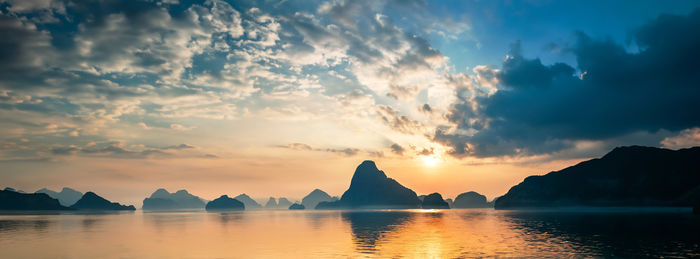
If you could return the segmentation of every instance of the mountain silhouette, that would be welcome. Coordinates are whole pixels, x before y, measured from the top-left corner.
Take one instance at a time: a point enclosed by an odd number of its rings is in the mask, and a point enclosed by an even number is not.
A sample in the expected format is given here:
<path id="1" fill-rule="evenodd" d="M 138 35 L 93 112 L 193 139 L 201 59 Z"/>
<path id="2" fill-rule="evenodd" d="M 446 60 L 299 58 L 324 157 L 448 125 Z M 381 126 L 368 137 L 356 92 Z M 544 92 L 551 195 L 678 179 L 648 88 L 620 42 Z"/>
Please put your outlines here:
<path id="1" fill-rule="evenodd" d="M 524 181 L 510 189 L 507 194 L 495 200 L 495 208 L 500 209 L 531 207 L 586 206 L 691 206 L 699 201 L 686 198 L 700 185 L 700 147 L 676 150 L 637 146 L 617 147 L 601 158 L 589 160 L 564 169 L 539 176 L 528 176 Z"/>
<path id="2" fill-rule="evenodd" d="M 455 199 L 453 205 L 454 208 L 492 208 L 494 204 L 487 202 L 486 196 L 485 196 L 473 191 L 469 191 L 458 195 Z"/>
<path id="3" fill-rule="evenodd" d="M 277 202 L 275 198 L 271 196 L 264 206 L 267 209 L 277 209 Z"/>
<path id="4" fill-rule="evenodd" d="M 332 202 L 337 200 L 337 197 L 332 197 L 325 192 L 319 189 L 315 189 L 303 198 L 301 204 L 306 208 L 310 209 L 314 209 L 317 205 L 318 203 L 323 202 Z"/>
<path id="5" fill-rule="evenodd" d="M 426 195 L 423 200 L 420 206 L 424 209 L 450 209 L 449 205 L 442 197 L 439 193 L 431 193 L 433 194 Z"/>
<path id="6" fill-rule="evenodd" d="M 448 203 L 448 204 L 450 208 L 454 208 L 454 203 L 452 199 L 450 198 L 444 200 Z"/>
<path id="7" fill-rule="evenodd" d="M 115 202 L 111 202 L 103 198 L 92 192 L 86 192 L 77 202 L 70 207 L 70 208 L 82 210 L 135 210 L 135 207 L 132 205 L 126 206 Z"/>
<path id="8" fill-rule="evenodd" d="M 283 197 L 280 197 L 279 200 L 275 199 L 274 197 L 270 197 L 266 203 L 264 207 L 266 209 L 288 209 L 292 203 L 287 199 Z"/>
<path id="9" fill-rule="evenodd" d="M 0 210 L 65 210 L 70 209 L 61 205 L 57 199 L 52 198 L 46 194 L 40 193 L 28 194 L 11 191 L 6 188 L 5 190 L 0 190 Z"/>
<path id="10" fill-rule="evenodd" d="M 248 210 L 260 209 L 263 207 L 262 206 L 246 194 L 244 193 L 233 198 L 241 202 L 245 205 L 245 209 Z"/>
<path id="11" fill-rule="evenodd" d="M 8 191 L 15 192 L 24 194 L 27 193 L 21 190 L 17 190 L 13 188 L 9 187 L 7 187 L 3 190 Z"/>
<path id="12" fill-rule="evenodd" d="M 280 209 L 287 209 L 293 204 L 288 199 L 284 197 L 280 197 L 278 200 L 278 205 L 276 206 Z"/>
<path id="13" fill-rule="evenodd" d="M 83 193 L 67 187 L 63 187 L 62 192 L 58 192 L 44 188 L 36 191 L 35 193 L 44 193 L 55 199 L 58 199 L 62 206 L 70 206 L 74 204 L 83 196 Z"/>
<path id="14" fill-rule="evenodd" d="M 367 159 L 358 166 L 352 178 L 350 186 L 347 191 L 343 194 L 340 200 L 333 202 L 320 202 L 315 209 L 365 208 L 419 208 L 421 203 L 414 191 L 403 186 L 393 179 L 387 177 L 383 171 L 378 170 L 374 162 Z"/>
<path id="15" fill-rule="evenodd" d="M 201 209 L 205 207 L 205 202 L 200 198 L 187 192 L 186 190 L 179 190 L 174 193 L 170 193 L 165 189 L 162 188 L 157 190 L 148 198 L 144 199 L 142 208 L 145 210 L 167 210 L 190 209 Z"/>
<path id="16" fill-rule="evenodd" d="M 289 210 L 304 210 L 305 208 L 305 206 L 301 204 L 295 203 L 288 207 Z"/>
<path id="17" fill-rule="evenodd" d="M 233 210 L 245 210 L 246 207 L 244 203 L 236 199 L 231 198 L 226 195 L 223 195 L 218 198 L 207 203 L 205 207 L 206 211 L 212 211 Z"/>

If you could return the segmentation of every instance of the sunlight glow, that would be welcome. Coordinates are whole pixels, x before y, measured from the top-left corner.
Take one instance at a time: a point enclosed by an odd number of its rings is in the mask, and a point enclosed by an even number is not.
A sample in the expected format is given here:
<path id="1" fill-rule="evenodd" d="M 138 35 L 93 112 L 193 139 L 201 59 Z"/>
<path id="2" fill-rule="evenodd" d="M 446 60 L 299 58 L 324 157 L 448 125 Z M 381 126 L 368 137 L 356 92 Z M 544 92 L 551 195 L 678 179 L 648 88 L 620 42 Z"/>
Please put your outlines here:
<path id="1" fill-rule="evenodd" d="M 436 166 L 440 160 L 435 154 L 427 156 L 422 156 L 421 158 L 425 166 L 429 166 L 430 167 Z"/>

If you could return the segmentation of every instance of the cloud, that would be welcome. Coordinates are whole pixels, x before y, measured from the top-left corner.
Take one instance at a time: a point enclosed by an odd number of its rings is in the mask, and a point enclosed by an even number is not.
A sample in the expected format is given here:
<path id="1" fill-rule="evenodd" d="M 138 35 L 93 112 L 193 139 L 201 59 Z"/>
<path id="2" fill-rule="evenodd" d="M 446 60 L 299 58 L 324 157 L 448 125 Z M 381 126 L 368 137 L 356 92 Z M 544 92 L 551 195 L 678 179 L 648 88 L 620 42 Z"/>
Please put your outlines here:
<path id="1" fill-rule="evenodd" d="M 403 154 L 405 150 L 403 147 L 398 144 L 395 143 L 390 146 L 390 147 L 393 153 L 400 155 L 404 155 Z"/>
<path id="2" fill-rule="evenodd" d="M 419 152 L 418 153 L 418 154 L 424 156 L 428 156 L 434 154 L 434 150 L 433 148 L 427 149 L 428 148 L 424 148 Z"/>
<path id="3" fill-rule="evenodd" d="M 353 156 L 357 154 L 360 150 L 356 148 L 348 148 L 338 149 L 328 148 L 323 151 L 334 153 L 337 153 L 342 154 L 346 156 Z"/>
<path id="4" fill-rule="evenodd" d="M 636 30 L 632 38 L 640 48 L 639 52 L 631 52 L 609 39 L 594 39 L 581 32 L 576 33 L 576 44 L 568 50 L 577 58 L 577 69 L 561 62 L 546 66 L 538 59 L 528 59 L 520 53 L 519 42 L 515 44 L 494 79 L 500 83 L 498 90 L 492 94 L 480 94 L 468 89 L 457 90 L 458 100 L 451 106 L 447 117 L 452 124 L 436 128 L 434 140 L 452 148 L 451 154 L 457 156 L 471 155 L 481 157 L 491 156 L 548 154 L 574 147 L 578 141 L 604 141 L 640 132 L 654 133 L 661 131 L 677 132 L 700 125 L 700 110 L 694 108 L 700 98 L 700 81 L 697 61 L 700 57 L 700 33 L 700 8 L 686 16 L 662 15 Z"/>
<path id="5" fill-rule="evenodd" d="M 360 151 L 360 149 L 356 148 L 315 148 L 307 144 L 299 143 L 292 143 L 284 145 L 278 145 L 274 147 L 303 151 L 307 151 L 324 152 L 339 154 L 347 156 L 352 156 L 357 155 Z M 370 151 L 369 150 L 368 154 L 378 154 L 378 153 Z"/>
<path id="6" fill-rule="evenodd" d="M 408 134 L 412 134 L 421 133 L 424 128 L 420 122 L 413 120 L 406 116 L 402 115 L 391 107 L 386 105 L 378 105 L 376 108 L 378 115 L 384 123 L 388 126 L 393 130 L 403 133 Z"/>
<path id="7" fill-rule="evenodd" d="M 176 150 L 185 149 L 191 149 L 195 148 L 194 146 L 186 144 L 178 144 L 180 145 L 168 146 L 161 149 L 172 149 Z"/>
<path id="8" fill-rule="evenodd" d="M 386 14 L 399 11 L 408 16 L 420 15 L 411 11 L 426 4 L 414 1 L 331 1 L 322 5 L 282 3 L 230 3 L 216 0 L 193 2 L 123 1 L 76 2 L 32 0 L 28 1 L 3 1 L 5 12 L 0 13 L 0 29 L 4 37 L 0 43 L 0 109 L 11 112 L 1 114 L 5 125 L 11 125 L 13 133 L 42 134 L 23 126 L 30 120 L 46 120 L 60 126 L 60 134 L 73 135 L 74 140 L 46 139 L 44 144 L 53 145 L 80 144 L 87 141 L 124 138 L 127 132 L 132 140 L 158 133 L 160 138 L 172 137 L 184 129 L 193 134 L 206 130 L 198 127 L 198 123 L 214 120 L 261 119 L 272 121 L 308 121 L 332 119 L 342 130 L 368 125 L 373 129 L 384 123 L 407 134 L 424 131 L 411 112 L 398 107 L 415 107 L 427 103 L 435 110 L 443 111 L 444 107 L 434 108 L 435 103 L 448 103 L 439 96 L 450 92 L 443 73 L 448 61 L 427 39 L 405 23 L 404 17 L 391 17 Z M 386 108 L 377 110 L 378 99 Z M 157 141 L 168 144 L 172 140 Z"/>
<path id="9" fill-rule="evenodd" d="M 70 146 L 60 147 L 54 147 L 50 149 L 51 153 L 57 155 L 72 155 L 81 150 L 77 147 L 73 145 Z"/>
<path id="10" fill-rule="evenodd" d="M 279 145 L 276 147 L 292 149 L 297 150 L 313 150 L 313 148 L 309 145 L 301 143 L 292 143 L 284 145 Z"/>
<path id="11" fill-rule="evenodd" d="M 696 146 L 700 146 L 700 128 L 694 128 L 688 129 L 682 131 L 676 136 L 664 138 L 661 142 L 662 146 L 673 149 L 686 148 Z"/>
<path id="12" fill-rule="evenodd" d="M 424 105 L 420 106 L 419 110 L 426 113 L 432 113 L 432 109 L 430 105 L 428 104 L 422 104 Z"/>
<path id="13" fill-rule="evenodd" d="M 187 127 L 180 124 L 171 124 L 170 127 L 172 129 L 180 131 L 188 131 L 193 129 L 195 127 Z"/>
<path id="14" fill-rule="evenodd" d="M 156 147 L 148 147 L 141 145 L 126 145 L 125 143 L 118 141 L 104 141 L 102 142 L 93 142 L 80 146 L 76 145 L 60 146 L 54 146 L 48 151 L 53 155 L 65 156 L 68 155 L 78 155 L 90 157 L 128 158 L 136 159 L 151 158 L 164 158 L 180 156 L 187 156 L 187 154 L 177 152 L 195 148 L 194 146 L 183 144 L 168 146 L 160 148 Z M 210 154 L 204 154 L 203 156 L 212 155 Z"/>

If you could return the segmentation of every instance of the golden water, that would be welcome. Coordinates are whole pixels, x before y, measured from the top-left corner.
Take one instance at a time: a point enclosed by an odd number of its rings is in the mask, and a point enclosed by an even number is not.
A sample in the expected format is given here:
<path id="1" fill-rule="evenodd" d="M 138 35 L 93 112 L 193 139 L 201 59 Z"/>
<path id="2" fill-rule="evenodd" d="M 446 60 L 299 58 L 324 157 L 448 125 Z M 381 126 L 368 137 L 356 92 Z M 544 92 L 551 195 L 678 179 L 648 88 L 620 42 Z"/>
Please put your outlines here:
<path id="1" fill-rule="evenodd" d="M 5 258 L 257 258 L 398 257 L 423 258 L 490 257 L 556 257 L 589 256 L 617 257 L 676 256 L 687 257 L 700 256 L 700 218 L 685 211 L 673 212 L 626 212 L 622 211 L 572 212 L 519 212 L 478 209 L 472 210 L 327 211 L 251 211 L 224 213 L 190 212 L 135 212 L 108 214 L 0 215 L 0 257 Z"/>

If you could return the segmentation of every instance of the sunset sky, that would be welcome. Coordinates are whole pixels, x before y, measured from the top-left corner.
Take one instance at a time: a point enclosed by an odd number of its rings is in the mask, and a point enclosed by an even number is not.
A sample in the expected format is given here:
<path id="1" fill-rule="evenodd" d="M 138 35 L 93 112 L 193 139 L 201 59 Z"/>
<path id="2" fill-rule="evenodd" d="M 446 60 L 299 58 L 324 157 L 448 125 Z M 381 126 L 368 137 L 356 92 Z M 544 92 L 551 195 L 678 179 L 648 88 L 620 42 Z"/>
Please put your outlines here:
<path id="1" fill-rule="evenodd" d="M 138 205 L 157 188 L 185 189 L 206 199 L 246 193 L 258 199 L 273 196 L 300 199 L 316 187 L 338 196 L 346 189 L 356 165 L 370 158 L 391 177 L 420 194 L 439 192 L 448 198 L 467 191 L 478 191 L 492 200 L 529 175 L 547 173 L 605 153 L 617 145 L 645 145 L 676 149 L 700 144 L 700 1 L 285 1 L 180 1 L 176 0 L 114 1 L 0 0 L 0 189 L 7 186 L 32 192 L 43 187 L 59 190 L 65 185 L 84 192 L 92 190 L 109 199 Z"/>

